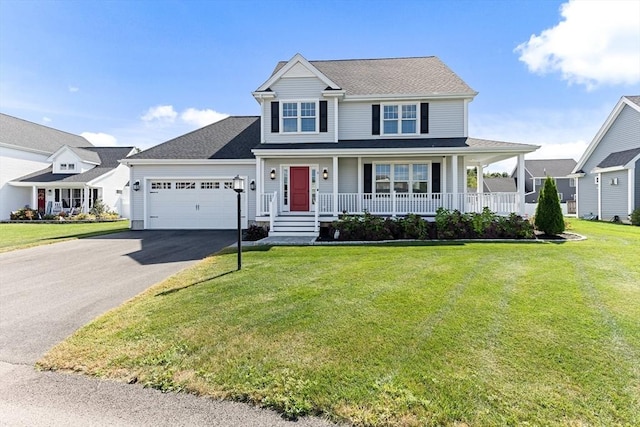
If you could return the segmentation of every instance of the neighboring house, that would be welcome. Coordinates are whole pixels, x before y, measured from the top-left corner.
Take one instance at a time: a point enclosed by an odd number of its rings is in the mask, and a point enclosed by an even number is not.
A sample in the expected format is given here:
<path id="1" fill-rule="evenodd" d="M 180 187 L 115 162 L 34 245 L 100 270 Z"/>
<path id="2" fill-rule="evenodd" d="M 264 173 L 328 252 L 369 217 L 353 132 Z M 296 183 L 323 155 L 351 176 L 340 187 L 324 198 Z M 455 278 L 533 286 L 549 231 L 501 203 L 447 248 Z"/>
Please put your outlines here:
<path id="1" fill-rule="evenodd" d="M 511 177 L 484 177 L 483 182 L 483 191 L 486 193 L 513 193 L 517 191 L 517 188 L 515 178 Z"/>
<path id="2" fill-rule="evenodd" d="M 11 212 L 27 206 L 38 210 L 42 215 L 62 211 L 86 212 L 92 207 L 95 200 L 100 198 L 112 209 L 126 215 L 128 208 L 128 195 L 125 187 L 128 181 L 128 169 L 118 161 L 133 152 L 133 147 L 95 147 L 84 138 L 0 113 L 0 174 L 2 178 L 0 189 L 0 219 L 8 219 Z"/>
<path id="3" fill-rule="evenodd" d="M 617 217 L 624 221 L 633 210 L 640 207 L 640 96 L 623 96 L 619 101 L 582 156 L 573 171 L 573 177 L 577 178 L 577 216 L 582 217 L 596 216 L 603 220 L 611 220 Z"/>
<path id="4" fill-rule="evenodd" d="M 308 61 L 297 53 L 291 60 L 278 63 L 271 76 L 252 93 L 260 107 L 261 115 L 256 117 L 231 117 L 122 160 L 131 168 L 130 182 L 139 185 L 140 191 L 132 192 L 131 228 L 236 228 L 236 196 L 231 187 L 231 179 L 238 174 L 246 183 L 242 199 L 243 227 L 252 222 L 270 223 L 270 234 L 318 234 L 319 226 L 336 219 L 343 213 L 360 214 L 365 212 L 388 216 L 413 213 L 431 217 L 439 207 L 477 212 L 485 205 L 500 213 L 524 212 L 524 185 L 516 191 L 498 194 L 468 193 L 466 189 L 466 167 L 477 166 L 481 176 L 484 165 L 514 157 L 523 165 L 525 154 L 536 150 L 538 146 L 471 138 L 468 134 L 468 104 L 478 94 L 436 57 L 354 60 Z"/>
<path id="5" fill-rule="evenodd" d="M 553 178 L 556 184 L 561 205 L 564 214 L 575 214 L 575 178 L 570 176 L 577 163 L 574 159 L 536 159 L 534 160 L 525 160 L 525 192 L 526 214 L 532 214 L 535 212 L 541 190 L 547 177 Z M 511 175 L 514 179 L 518 173 L 517 165 Z"/>

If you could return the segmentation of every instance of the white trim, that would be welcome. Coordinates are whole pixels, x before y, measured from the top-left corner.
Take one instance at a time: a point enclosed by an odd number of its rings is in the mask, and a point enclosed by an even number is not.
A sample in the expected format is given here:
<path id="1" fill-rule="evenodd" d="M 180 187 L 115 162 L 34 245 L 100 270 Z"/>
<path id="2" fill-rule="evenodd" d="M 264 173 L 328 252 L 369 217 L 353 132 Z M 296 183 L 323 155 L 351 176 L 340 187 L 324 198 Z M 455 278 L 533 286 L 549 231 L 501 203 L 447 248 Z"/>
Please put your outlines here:
<path id="1" fill-rule="evenodd" d="M 483 169 L 483 165 L 481 164 L 476 165 L 477 181 L 476 189 L 478 193 L 484 193 L 484 182 Z"/>
<path id="2" fill-rule="evenodd" d="M 387 160 L 376 162 L 372 162 L 372 194 L 378 194 L 376 190 L 376 165 L 389 165 L 393 166 L 399 164 L 409 166 L 408 175 L 408 194 L 413 194 L 413 182 L 417 182 L 413 178 L 413 164 L 428 165 L 427 188 L 427 194 L 432 194 L 433 170 L 432 166 L 433 162 L 432 160 L 409 159 L 395 159 L 393 160 Z M 390 193 L 378 193 L 381 194 L 390 194 L 395 191 L 394 188 L 395 181 L 394 176 L 395 170 L 392 166 L 390 169 L 390 177 L 389 181 L 390 185 Z M 424 194 L 422 193 L 414 193 L 417 194 Z"/>
<path id="3" fill-rule="evenodd" d="M 339 139 L 339 114 L 338 110 L 339 106 L 338 99 L 334 97 L 334 142 L 338 143 Z M 328 122 L 327 125 L 328 127 Z"/>
<path id="4" fill-rule="evenodd" d="M 344 90 L 325 90 L 321 92 L 322 96 L 326 98 L 333 98 L 335 99 L 343 97 L 346 93 L 346 91 Z"/>
<path id="5" fill-rule="evenodd" d="M 443 156 L 442 160 L 441 169 L 441 193 L 447 193 L 447 157 Z"/>
<path id="6" fill-rule="evenodd" d="M 296 53 L 287 63 L 256 90 L 255 92 L 260 92 L 264 91 L 270 87 L 292 68 L 299 63 L 309 70 L 311 72 L 319 79 L 333 89 L 341 89 L 339 85 L 336 84 L 314 66 L 299 53 Z"/>
<path id="7" fill-rule="evenodd" d="M 458 155 L 453 154 L 452 159 L 452 193 L 459 193 L 458 186 Z M 458 198 L 454 196 L 453 204 L 452 205 L 454 210 L 459 208 L 458 202 Z"/>
<path id="8" fill-rule="evenodd" d="M 334 156 L 332 160 L 333 166 L 332 177 L 333 175 L 333 198 L 334 214 L 338 216 L 338 210 L 337 212 L 338 206 L 338 157 Z"/>
<path id="9" fill-rule="evenodd" d="M 357 192 L 360 193 L 364 193 L 363 170 L 363 168 L 362 157 L 358 157 L 357 160 Z M 361 200 L 362 199 L 358 198 L 358 211 L 360 212 L 362 211 Z"/>
<path id="10" fill-rule="evenodd" d="M 592 141 L 587 148 L 571 173 L 576 173 L 583 168 L 588 159 L 593 153 L 618 116 L 625 106 L 628 106 L 640 112 L 640 106 L 632 102 L 623 96 L 620 99 Z"/>
<path id="11" fill-rule="evenodd" d="M 635 179 L 634 181 L 635 169 L 631 167 L 628 171 L 628 213 L 630 214 L 633 212 L 635 204 Z"/>
<path id="12" fill-rule="evenodd" d="M 597 209 L 598 219 L 602 221 L 602 186 L 603 188 L 601 173 L 598 173 L 597 176 L 598 183 L 597 184 Z"/>
<path id="13" fill-rule="evenodd" d="M 597 168 L 592 169 L 591 173 L 603 173 L 619 171 L 625 170 L 626 168 L 622 166 L 615 166 L 606 168 L 601 168 L 595 167 Z"/>
<path id="14" fill-rule="evenodd" d="M 255 197 L 256 197 L 255 209 L 256 209 L 254 217 L 259 217 L 263 210 L 262 203 L 262 195 L 264 192 L 263 190 L 264 186 L 262 176 L 262 170 L 264 166 L 264 159 L 259 157 L 256 160 L 256 173 L 255 171 L 256 188 L 255 193 L 257 193 Z"/>

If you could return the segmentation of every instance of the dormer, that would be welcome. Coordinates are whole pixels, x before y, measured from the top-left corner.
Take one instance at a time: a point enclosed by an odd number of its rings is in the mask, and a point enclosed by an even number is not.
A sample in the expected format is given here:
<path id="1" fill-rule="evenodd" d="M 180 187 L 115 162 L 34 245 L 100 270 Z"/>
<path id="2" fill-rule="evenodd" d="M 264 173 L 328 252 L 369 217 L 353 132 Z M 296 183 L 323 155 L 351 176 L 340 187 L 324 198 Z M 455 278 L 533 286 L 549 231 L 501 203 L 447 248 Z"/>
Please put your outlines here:
<path id="1" fill-rule="evenodd" d="M 60 148 L 50 156 L 47 160 L 51 162 L 52 166 L 52 172 L 55 174 L 77 174 L 85 172 L 101 164 L 99 155 L 95 152 L 88 149 L 73 147 L 65 145 Z"/>
<path id="2" fill-rule="evenodd" d="M 296 54 L 290 61 L 279 63 L 270 78 L 252 93 L 254 97 L 261 105 L 262 126 L 261 131 L 261 143 L 333 142 L 337 142 L 338 99 L 344 95 L 344 90 L 337 84 L 320 71 L 300 54 Z"/>

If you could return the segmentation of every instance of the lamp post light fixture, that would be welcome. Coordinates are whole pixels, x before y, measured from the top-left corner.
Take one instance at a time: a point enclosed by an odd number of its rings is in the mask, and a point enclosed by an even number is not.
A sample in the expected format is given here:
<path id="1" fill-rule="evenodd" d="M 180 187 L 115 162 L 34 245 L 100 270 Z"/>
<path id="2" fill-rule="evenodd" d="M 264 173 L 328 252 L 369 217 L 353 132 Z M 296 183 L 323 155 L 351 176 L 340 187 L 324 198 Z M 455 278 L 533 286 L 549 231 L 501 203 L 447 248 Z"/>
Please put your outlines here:
<path id="1" fill-rule="evenodd" d="M 275 168 L 272 168 L 270 172 L 270 178 L 271 180 L 275 180 L 276 176 L 276 172 Z"/>
<path id="2" fill-rule="evenodd" d="M 244 190 L 244 180 L 237 175 L 233 179 L 233 189 L 237 194 L 237 226 L 238 238 L 237 261 L 238 266 L 237 271 L 241 270 L 242 260 L 242 237 L 241 214 L 241 194 Z"/>
<path id="3" fill-rule="evenodd" d="M 141 181 L 137 180 L 133 183 L 133 190 L 135 191 L 139 191 L 140 189 L 140 182 Z"/>
<path id="4" fill-rule="evenodd" d="M 322 176 L 324 180 L 327 180 L 329 176 L 328 171 L 327 167 L 326 169 L 325 167 L 322 172 Z"/>

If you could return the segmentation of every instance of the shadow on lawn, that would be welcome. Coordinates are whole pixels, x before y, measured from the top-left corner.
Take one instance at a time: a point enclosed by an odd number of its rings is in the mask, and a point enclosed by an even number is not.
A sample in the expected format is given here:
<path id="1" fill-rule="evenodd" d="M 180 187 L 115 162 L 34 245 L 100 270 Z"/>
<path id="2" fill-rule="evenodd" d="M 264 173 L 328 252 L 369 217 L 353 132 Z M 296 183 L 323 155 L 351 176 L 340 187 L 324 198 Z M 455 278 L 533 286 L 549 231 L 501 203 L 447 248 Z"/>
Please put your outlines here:
<path id="1" fill-rule="evenodd" d="M 219 278 L 228 275 L 237 271 L 238 270 L 232 270 L 227 272 L 198 281 L 181 287 L 175 288 L 160 292 L 154 295 L 157 297 L 169 295 L 188 288 Z"/>

